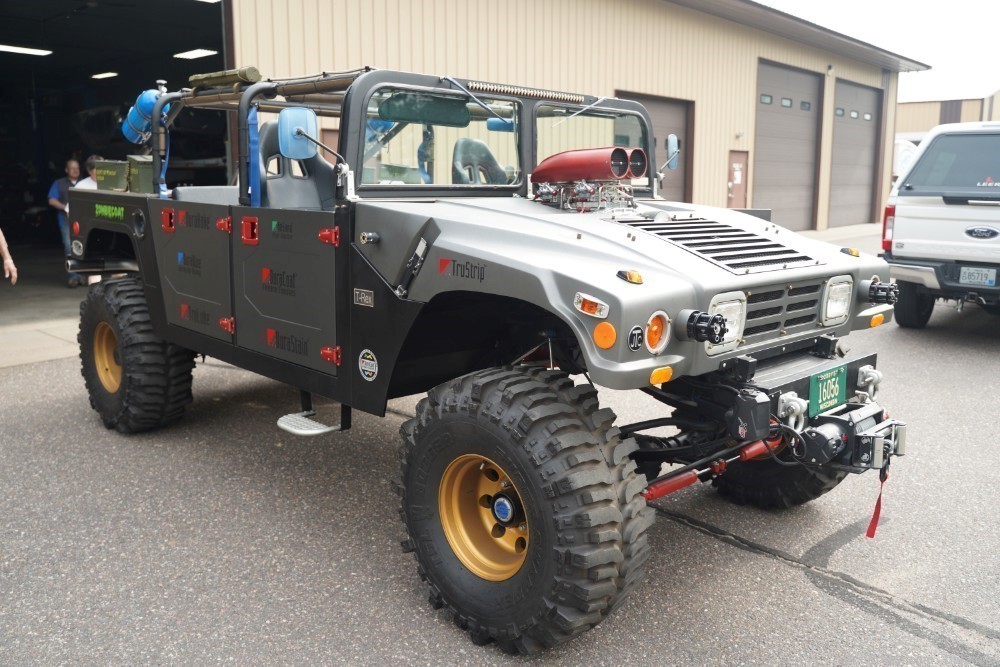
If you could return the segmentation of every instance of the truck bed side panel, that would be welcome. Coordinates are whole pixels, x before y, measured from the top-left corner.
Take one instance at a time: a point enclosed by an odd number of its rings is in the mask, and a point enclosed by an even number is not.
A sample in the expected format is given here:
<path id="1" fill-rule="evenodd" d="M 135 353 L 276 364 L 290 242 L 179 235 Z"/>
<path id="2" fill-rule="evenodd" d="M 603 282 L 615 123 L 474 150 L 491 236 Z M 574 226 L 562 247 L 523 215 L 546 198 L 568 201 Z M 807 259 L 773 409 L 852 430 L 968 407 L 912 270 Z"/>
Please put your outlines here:
<path id="1" fill-rule="evenodd" d="M 228 206 L 154 199 L 150 201 L 150 232 L 153 237 L 166 318 L 167 322 L 230 343 L 233 336 L 219 325 L 220 320 L 232 316 L 232 294 L 230 276 L 230 238 L 226 230 L 218 228 L 217 221 L 229 218 Z"/>
<path id="2" fill-rule="evenodd" d="M 336 248 L 332 242 L 336 215 L 332 212 L 255 208 L 233 208 L 233 243 L 236 332 L 236 346 L 333 375 L 338 373 L 337 364 L 332 361 L 330 351 L 337 346 L 336 294 L 348 286 L 337 286 Z"/>

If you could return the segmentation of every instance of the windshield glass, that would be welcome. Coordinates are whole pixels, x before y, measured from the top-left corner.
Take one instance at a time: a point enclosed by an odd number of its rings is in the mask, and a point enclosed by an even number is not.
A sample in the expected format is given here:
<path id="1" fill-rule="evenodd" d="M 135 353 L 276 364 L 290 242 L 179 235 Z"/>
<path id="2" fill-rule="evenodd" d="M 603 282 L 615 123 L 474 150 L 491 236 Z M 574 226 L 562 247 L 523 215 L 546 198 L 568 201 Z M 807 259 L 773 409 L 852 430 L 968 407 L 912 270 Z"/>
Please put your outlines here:
<path id="1" fill-rule="evenodd" d="M 539 163 L 547 157 L 563 151 L 614 146 L 641 148 L 648 153 L 648 142 L 645 127 L 640 116 L 629 113 L 595 108 L 578 113 L 581 107 L 571 107 L 551 105 L 542 105 L 538 107 L 537 128 L 537 154 Z M 649 173 L 642 178 L 631 180 L 632 185 L 638 187 L 650 187 Z"/>
<path id="2" fill-rule="evenodd" d="M 513 102 L 481 97 L 490 112 L 464 96 L 386 88 L 376 92 L 369 101 L 366 119 L 362 185 L 455 186 L 475 187 L 517 185 L 521 180 L 518 148 L 519 122 L 517 105 Z"/>
<path id="3" fill-rule="evenodd" d="M 958 189 L 979 191 L 1000 194 L 1000 134 L 953 134 L 938 136 L 928 148 L 905 180 L 905 185 L 926 190 Z"/>

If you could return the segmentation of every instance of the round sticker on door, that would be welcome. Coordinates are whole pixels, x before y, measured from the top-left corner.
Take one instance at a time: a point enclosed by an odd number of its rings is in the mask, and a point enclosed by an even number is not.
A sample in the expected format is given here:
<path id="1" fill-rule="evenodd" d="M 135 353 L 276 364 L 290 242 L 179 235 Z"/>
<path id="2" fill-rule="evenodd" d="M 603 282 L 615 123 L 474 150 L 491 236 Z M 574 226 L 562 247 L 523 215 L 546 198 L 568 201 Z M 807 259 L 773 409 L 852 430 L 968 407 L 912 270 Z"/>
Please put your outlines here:
<path id="1" fill-rule="evenodd" d="M 643 329 L 639 326 L 634 326 L 630 331 L 628 335 L 628 347 L 634 352 L 639 351 L 643 345 L 644 339 Z"/>
<path id="2" fill-rule="evenodd" d="M 378 371 L 378 362 L 376 356 L 368 349 L 364 349 L 359 356 L 359 369 L 362 376 L 366 381 L 375 381 Z"/>

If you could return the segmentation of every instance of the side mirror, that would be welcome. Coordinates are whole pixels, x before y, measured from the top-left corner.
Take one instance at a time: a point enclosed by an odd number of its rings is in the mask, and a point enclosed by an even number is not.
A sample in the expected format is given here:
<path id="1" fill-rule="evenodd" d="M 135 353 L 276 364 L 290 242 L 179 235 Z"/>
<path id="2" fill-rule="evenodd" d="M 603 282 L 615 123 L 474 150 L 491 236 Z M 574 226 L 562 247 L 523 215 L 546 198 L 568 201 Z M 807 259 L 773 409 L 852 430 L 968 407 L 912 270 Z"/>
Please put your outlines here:
<path id="1" fill-rule="evenodd" d="M 667 169 L 676 170 L 678 166 L 678 159 L 680 148 L 680 142 L 678 138 L 675 134 L 668 134 L 666 150 L 668 160 L 666 164 Z"/>
<path id="2" fill-rule="evenodd" d="M 515 127 L 512 119 L 491 118 L 486 119 L 486 127 L 488 131 L 509 132 L 514 132 Z"/>
<path id="3" fill-rule="evenodd" d="M 285 108 L 279 113 L 278 122 L 279 144 L 279 151 L 285 159 L 302 160 L 311 158 L 317 154 L 317 145 L 308 138 L 315 139 L 318 134 L 318 123 L 316 113 L 310 109 L 302 107 Z"/>

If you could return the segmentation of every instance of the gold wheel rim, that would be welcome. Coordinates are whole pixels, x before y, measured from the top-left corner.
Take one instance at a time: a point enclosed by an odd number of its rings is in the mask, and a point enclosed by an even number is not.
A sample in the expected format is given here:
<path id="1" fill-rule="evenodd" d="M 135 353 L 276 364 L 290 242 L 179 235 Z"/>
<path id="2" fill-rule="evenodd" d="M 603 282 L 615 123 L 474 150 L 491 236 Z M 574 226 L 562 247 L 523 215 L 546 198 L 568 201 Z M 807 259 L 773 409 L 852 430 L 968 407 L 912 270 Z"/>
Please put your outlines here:
<path id="1" fill-rule="evenodd" d="M 509 476 L 502 468 L 488 458 L 476 455 L 463 455 L 453 460 L 446 468 L 439 484 L 439 515 L 446 538 L 454 553 L 467 568 L 482 579 L 498 582 L 508 579 L 518 572 L 526 558 L 529 534 L 526 516 L 521 498 Z"/>
<path id="2" fill-rule="evenodd" d="M 122 371 L 121 365 L 116 358 L 116 352 L 118 344 L 117 337 L 110 325 L 105 322 L 99 322 L 94 334 L 93 355 L 99 380 L 108 393 L 116 393 L 121 385 Z"/>

